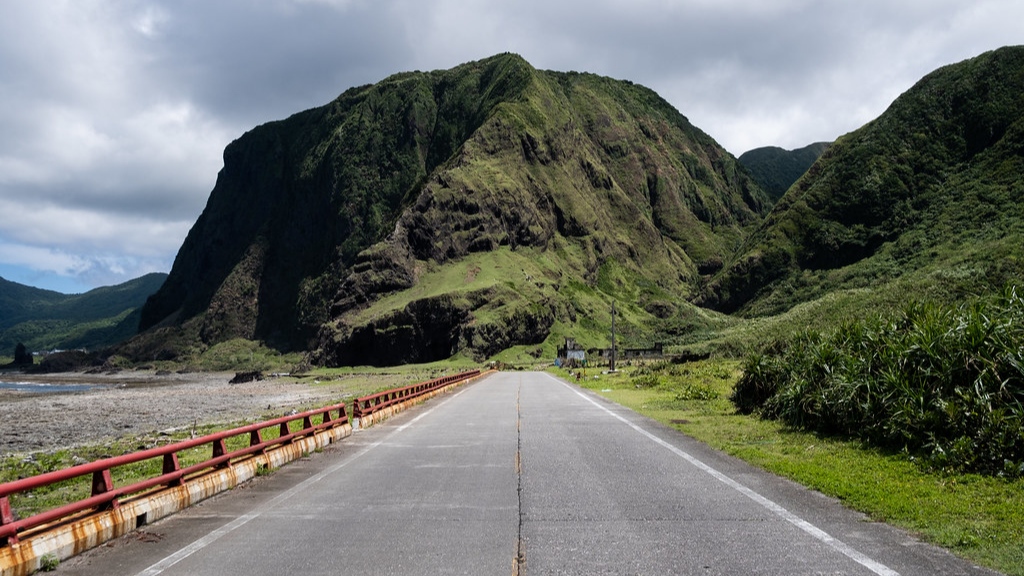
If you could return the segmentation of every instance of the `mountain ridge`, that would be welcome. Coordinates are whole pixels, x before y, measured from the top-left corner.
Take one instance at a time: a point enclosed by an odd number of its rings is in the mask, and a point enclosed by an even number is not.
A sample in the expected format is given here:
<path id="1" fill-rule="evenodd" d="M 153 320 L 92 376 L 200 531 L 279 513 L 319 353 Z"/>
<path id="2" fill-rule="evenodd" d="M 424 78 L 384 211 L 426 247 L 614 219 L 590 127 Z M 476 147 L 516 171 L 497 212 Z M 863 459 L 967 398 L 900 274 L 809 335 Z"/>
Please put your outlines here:
<path id="1" fill-rule="evenodd" d="M 559 337 L 572 336 L 591 346 L 606 346 L 610 305 L 618 304 L 617 326 L 630 341 L 680 343 L 715 337 L 715 326 L 746 330 L 744 318 L 779 315 L 801 305 L 806 312 L 827 296 L 832 309 L 847 302 L 887 306 L 913 293 L 947 299 L 992 288 L 1022 273 L 1020 191 L 1024 59 L 1021 47 L 1007 47 L 932 72 L 907 91 L 878 118 L 834 142 L 774 205 L 741 164 L 654 92 L 635 84 L 583 73 L 538 71 L 516 55 L 505 54 L 445 70 L 396 74 L 374 85 L 350 89 L 330 104 L 255 128 L 225 149 L 225 166 L 162 291 L 149 300 L 143 314 L 144 333 L 125 349 L 128 356 L 171 359 L 234 338 L 255 339 L 274 347 L 304 351 L 315 365 L 423 363 L 459 354 L 481 360 L 511 347 L 534 356 L 551 353 Z"/>
<path id="2" fill-rule="evenodd" d="M 754 179 L 773 201 L 777 202 L 783 195 L 811 166 L 827 149 L 831 142 L 817 142 L 800 148 L 789 150 L 774 146 L 761 147 L 745 152 L 738 157 L 738 161 L 749 171 Z"/>
<path id="3" fill-rule="evenodd" d="M 37 351 L 58 348 L 100 348 L 117 344 L 138 332 L 138 312 L 148 296 L 155 292 L 166 278 L 166 274 L 152 273 L 114 286 L 101 287 L 79 294 L 65 294 L 24 285 L 0 278 L 0 352 L 13 351 L 17 343 L 24 343 L 29 350 Z"/>
<path id="4" fill-rule="evenodd" d="M 425 271 L 457 263 L 473 254 L 507 250 L 517 259 L 528 250 L 552 260 L 544 273 L 567 276 L 592 289 L 611 259 L 622 263 L 621 274 L 643 279 L 651 286 L 637 313 L 640 324 L 655 318 L 644 307 L 686 309 L 685 296 L 696 292 L 700 275 L 716 270 L 768 208 L 770 202 L 730 155 L 650 89 L 589 74 L 538 71 L 517 55 L 505 54 L 442 71 L 396 74 L 373 86 L 350 89 L 333 102 L 254 129 L 227 147 L 224 165 L 206 208 L 177 256 L 168 281 L 143 310 L 143 328 L 180 329 L 207 344 L 236 337 L 264 340 L 286 348 L 315 348 L 317 361 L 329 364 L 367 359 L 343 350 L 394 350 L 394 343 L 423 339 L 436 323 L 455 335 L 420 362 L 465 350 L 480 357 L 490 337 L 514 346 L 546 339 L 555 324 L 576 322 L 556 287 L 534 287 L 517 278 L 507 288 L 487 287 L 474 296 L 459 289 L 360 324 L 361 311 L 390 294 L 412 288 Z M 502 321 L 523 327 L 499 336 Z M 387 363 L 411 361 L 400 356 L 371 360 Z M 538 306 L 523 297 L 527 292 L 549 306 Z M 498 295 L 500 310 L 483 310 Z M 649 302 L 656 294 L 672 306 Z M 603 299 L 600 289 L 587 298 Z"/>
<path id="5" fill-rule="evenodd" d="M 1024 47 L 1005 47 L 931 72 L 893 102 L 887 111 L 861 128 L 838 139 L 778 203 L 729 264 L 709 282 L 702 302 L 726 313 L 769 315 L 784 311 L 795 302 L 813 299 L 830 289 L 865 285 L 858 268 L 872 268 L 877 281 L 889 282 L 919 270 L 937 269 L 940 256 L 951 265 L 958 260 L 952 240 L 963 237 L 971 247 L 987 227 L 1004 226 L 1003 234 L 1019 234 L 1021 219 L 1019 197 L 1021 159 L 1017 149 L 1024 122 Z M 1020 268 L 1007 259 L 1016 259 L 1015 250 L 997 246 L 995 238 L 985 240 L 994 252 L 985 251 L 971 290 L 981 290 L 1011 279 Z M 930 282 L 937 291 L 945 289 L 936 282 Z"/>

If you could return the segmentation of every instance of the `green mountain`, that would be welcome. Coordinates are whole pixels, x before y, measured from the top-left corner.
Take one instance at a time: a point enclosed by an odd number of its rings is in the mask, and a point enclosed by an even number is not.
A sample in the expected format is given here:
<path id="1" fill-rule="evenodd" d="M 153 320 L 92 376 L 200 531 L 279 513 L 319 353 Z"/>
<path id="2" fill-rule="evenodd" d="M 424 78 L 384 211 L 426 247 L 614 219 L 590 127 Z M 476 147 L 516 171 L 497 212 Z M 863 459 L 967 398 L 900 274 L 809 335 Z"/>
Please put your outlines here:
<path id="1" fill-rule="evenodd" d="M 311 350 L 313 361 L 329 365 L 419 363 L 460 353 L 483 359 L 512 346 L 532 346 L 553 354 L 556 338 L 572 334 L 588 345 L 604 345 L 611 301 L 619 302 L 623 336 L 638 341 L 682 332 L 707 321 L 707 314 L 685 301 L 697 295 L 701 277 L 719 270 L 766 213 L 770 201 L 728 153 L 652 91 L 635 84 L 586 74 L 537 71 L 517 55 L 504 54 L 449 70 L 397 74 L 377 84 L 350 89 L 329 104 L 253 129 L 226 148 L 223 168 L 206 207 L 181 248 L 167 282 L 142 310 L 142 335 L 123 351 L 130 356 L 169 358 L 234 338 L 258 339 L 281 349 Z"/>
<path id="2" fill-rule="evenodd" d="M 69 295 L 22 285 L 0 278 L 0 350 L 5 355 L 13 353 L 17 343 L 24 343 L 28 350 L 39 350 L 107 347 L 128 339 L 138 331 L 139 310 L 149 296 L 157 291 L 166 278 L 166 274 L 153 273 L 116 286 L 98 288 L 82 294 Z"/>
<path id="3" fill-rule="evenodd" d="M 828 148 L 830 142 L 818 142 L 805 147 L 793 150 L 787 150 L 777 147 L 761 147 L 746 152 L 738 157 L 739 162 L 747 169 L 752 177 L 774 202 L 779 200 L 782 196 L 811 166 Z"/>
<path id="4" fill-rule="evenodd" d="M 739 311 L 745 315 L 771 315 L 834 292 L 867 291 L 879 300 L 908 294 L 951 300 L 1021 278 L 1024 249 L 1024 47 L 1007 47 L 934 71 L 897 99 L 881 117 L 836 141 L 813 167 L 783 196 L 760 227 L 707 285 L 701 302 L 726 312 Z"/>

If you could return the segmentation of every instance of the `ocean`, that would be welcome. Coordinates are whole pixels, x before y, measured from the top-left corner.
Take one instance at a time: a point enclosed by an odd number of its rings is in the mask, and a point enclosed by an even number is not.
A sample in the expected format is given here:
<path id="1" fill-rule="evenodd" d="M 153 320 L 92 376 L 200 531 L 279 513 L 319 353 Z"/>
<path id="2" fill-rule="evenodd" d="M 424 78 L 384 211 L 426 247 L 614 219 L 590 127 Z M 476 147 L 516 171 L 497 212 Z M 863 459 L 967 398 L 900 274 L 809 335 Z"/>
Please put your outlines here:
<path id="1" fill-rule="evenodd" d="M 20 392 L 41 393 L 66 393 L 86 391 L 94 389 L 99 386 L 91 384 L 65 384 L 30 382 L 16 382 L 0 381 L 0 390 L 11 390 Z"/>

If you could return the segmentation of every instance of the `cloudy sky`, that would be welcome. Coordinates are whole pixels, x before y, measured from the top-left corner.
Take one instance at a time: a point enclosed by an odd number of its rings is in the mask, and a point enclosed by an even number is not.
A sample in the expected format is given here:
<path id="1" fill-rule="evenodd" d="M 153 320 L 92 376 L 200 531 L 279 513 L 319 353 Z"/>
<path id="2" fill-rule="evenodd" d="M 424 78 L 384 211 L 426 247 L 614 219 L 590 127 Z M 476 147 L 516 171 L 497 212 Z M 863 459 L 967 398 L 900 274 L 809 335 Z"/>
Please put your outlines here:
<path id="1" fill-rule="evenodd" d="M 168 271 L 180 244 L 202 210 L 222 163 L 222 148 L 253 126 L 326 103 L 351 86 L 373 83 L 397 71 L 440 69 L 507 51 L 519 53 L 537 68 L 594 72 L 651 86 L 734 155 L 765 144 L 794 148 L 847 133 L 882 113 L 892 100 L 931 70 L 1004 45 L 1024 44 L 1024 3 L 1015 0 L 382 0 L 5 0 L 0 6 L 0 278 L 69 293 L 118 283 L 152 271 Z"/>

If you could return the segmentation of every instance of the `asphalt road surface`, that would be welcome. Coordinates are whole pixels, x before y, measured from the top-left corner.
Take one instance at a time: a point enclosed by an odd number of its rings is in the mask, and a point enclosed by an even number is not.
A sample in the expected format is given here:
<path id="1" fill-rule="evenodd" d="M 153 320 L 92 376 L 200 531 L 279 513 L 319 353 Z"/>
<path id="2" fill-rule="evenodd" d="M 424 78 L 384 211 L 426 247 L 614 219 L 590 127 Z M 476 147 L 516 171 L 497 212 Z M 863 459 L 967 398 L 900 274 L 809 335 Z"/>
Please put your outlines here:
<path id="1" fill-rule="evenodd" d="M 743 464 L 681 434 L 544 373 L 498 373 L 360 432 L 324 451 L 64 563 L 57 573 L 146 576 L 298 574 L 633 575 L 677 574 L 708 575 L 764 574 L 779 575 L 916 575 L 991 574 L 883 524 L 873 522 L 816 493 Z"/>

